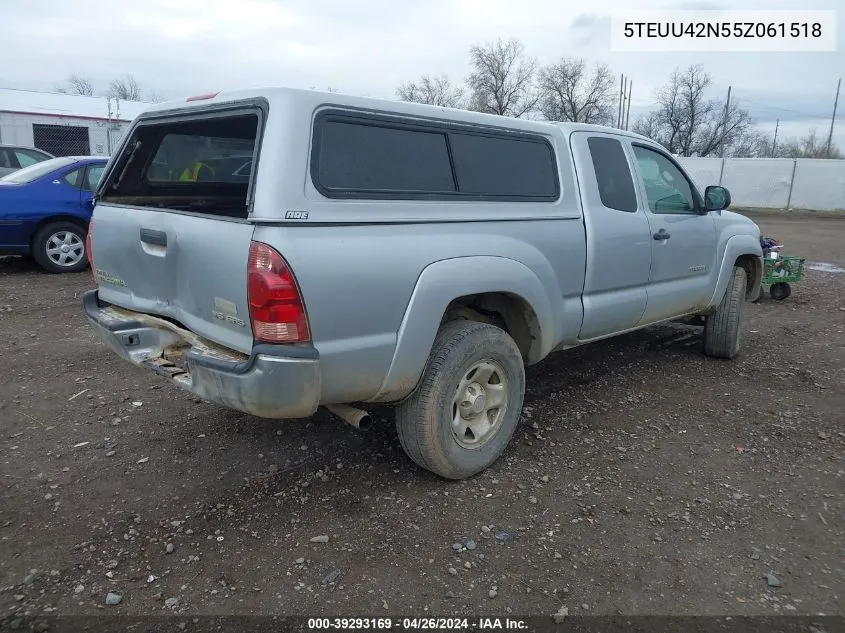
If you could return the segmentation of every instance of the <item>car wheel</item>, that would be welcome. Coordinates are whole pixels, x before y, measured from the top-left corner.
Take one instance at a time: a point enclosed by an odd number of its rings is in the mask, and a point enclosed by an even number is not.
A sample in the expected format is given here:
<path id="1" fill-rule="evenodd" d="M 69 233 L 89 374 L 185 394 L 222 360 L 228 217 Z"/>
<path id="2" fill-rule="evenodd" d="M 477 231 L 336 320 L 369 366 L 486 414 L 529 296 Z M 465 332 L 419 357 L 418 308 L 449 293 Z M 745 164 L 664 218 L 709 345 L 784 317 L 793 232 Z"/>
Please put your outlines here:
<path id="1" fill-rule="evenodd" d="M 416 391 L 397 407 L 397 430 L 401 445 L 409 457 L 420 466 L 447 479 L 462 479 L 481 472 L 498 459 L 507 445 L 517 426 L 524 398 L 525 376 L 522 358 L 516 343 L 504 330 L 489 324 L 460 320 L 446 323 L 438 333 L 420 384 Z"/>
<path id="2" fill-rule="evenodd" d="M 55 273 L 78 272 L 84 270 L 88 264 L 87 254 L 85 250 L 85 230 L 74 222 L 54 222 L 43 227 L 37 232 L 32 244 L 32 254 L 37 263 L 48 272 Z"/>
<path id="3" fill-rule="evenodd" d="M 734 267 L 732 276 L 723 298 L 715 312 L 709 315 L 705 324 L 704 333 L 704 351 L 707 356 L 732 359 L 740 352 L 742 337 L 742 323 L 746 298 L 747 277 L 745 269 L 741 267 Z"/>

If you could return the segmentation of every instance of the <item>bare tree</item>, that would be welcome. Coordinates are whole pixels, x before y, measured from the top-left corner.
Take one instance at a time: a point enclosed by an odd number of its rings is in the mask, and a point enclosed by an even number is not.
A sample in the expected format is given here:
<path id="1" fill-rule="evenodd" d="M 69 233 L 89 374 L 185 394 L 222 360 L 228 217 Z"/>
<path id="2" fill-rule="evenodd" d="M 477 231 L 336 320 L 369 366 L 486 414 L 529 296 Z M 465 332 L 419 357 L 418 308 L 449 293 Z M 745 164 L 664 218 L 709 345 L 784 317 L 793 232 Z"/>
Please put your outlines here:
<path id="1" fill-rule="evenodd" d="M 794 139 L 781 143 L 776 150 L 775 155 L 779 157 L 794 158 L 822 158 L 841 159 L 845 158 L 842 151 L 832 142 L 829 153 L 827 147 L 827 140 L 819 137 L 815 129 L 811 129 L 807 135 L 798 139 Z"/>
<path id="2" fill-rule="evenodd" d="M 538 95 L 533 82 L 537 66 L 536 60 L 525 56 L 524 45 L 517 39 L 511 38 L 507 40 L 498 39 L 493 42 L 473 45 L 470 50 L 471 64 L 473 71 L 466 81 L 470 90 L 469 109 L 489 113 L 507 116 L 520 117 L 534 109 L 538 101 Z"/>
<path id="3" fill-rule="evenodd" d="M 66 84 L 57 88 L 57 92 L 74 95 L 87 96 L 94 96 L 94 86 L 91 80 L 83 75 L 73 74 L 68 79 Z"/>
<path id="4" fill-rule="evenodd" d="M 613 123 L 615 105 L 617 97 L 614 91 L 615 79 L 608 65 L 596 64 L 590 71 L 585 60 L 580 58 L 563 58 L 558 62 L 540 69 L 539 74 L 538 86 L 540 93 L 539 109 L 545 118 L 554 121 L 566 121 L 603 124 Z"/>
<path id="5" fill-rule="evenodd" d="M 396 92 L 397 96 L 400 100 L 452 108 L 462 108 L 463 96 L 463 90 L 453 84 L 446 75 L 434 76 L 425 75 L 415 82 L 408 82 L 399 87 Z"/>
<path id="6" fill-rule="evenodd" d="M 770 139 L 755 129 L 749 129 L 733 141 L 725 156 L 736 157 L 770 157 L 772 148 Z"/>
<path id="7" fill-rule="evenodd" d="M 126 101 L 141 101 L 142 95 L 140 86 L 133 75 L 128 75 L 124 78 L 119 78 L 112 81 L 109 86 L 108 96 Z"/>
<path id="8" fill-rule="evenodd" d="M 710 75 L 699 65 L 693 65 L 684 71 L 674 70 L 668 83 L 657 92 L 657 109 L 634 124 L 633 130 L 648 136 L 661 143 L 673 154 L 684 156 L 708 156 L 723 152 L 729 156 L 733 146 L 744 141 L 747 134 L 752 130 L 753 122 L 748 112 L 735 104 L 731 105 L 726 112 L 722 102 L 706 98 L 706 92 L 712 82 Z"/>
<path id="9" fill-rule="evenodd" d="M 156 103 L 160 103 L 166 100 L 166 98 L 163 93 L 157 90 L 152 90 L 148 92 L 147 99 L 149 102 Z"/>

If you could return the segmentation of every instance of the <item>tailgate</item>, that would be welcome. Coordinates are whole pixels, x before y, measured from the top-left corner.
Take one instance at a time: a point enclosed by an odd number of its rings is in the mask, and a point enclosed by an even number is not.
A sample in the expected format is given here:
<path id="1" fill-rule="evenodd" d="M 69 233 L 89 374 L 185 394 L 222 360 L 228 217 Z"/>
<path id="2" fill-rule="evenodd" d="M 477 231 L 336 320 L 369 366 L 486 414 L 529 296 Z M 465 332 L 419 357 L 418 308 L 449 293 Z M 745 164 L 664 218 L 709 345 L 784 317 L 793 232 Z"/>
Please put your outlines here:
<path id="1" fill-rule="evenodd" d="M 266 108 L 260 102 L 239 104 L 219 104 L 139 117 L 101 182 L 91 226 L 91 258 L 102 300 L 135 311 L 168 318 L 197 334 L 232 349 L 248 352 L 253 344 L 247 300 L 247 265 L 254 226 L 248 220 L 252 203 L 253 175 L 257 162 Z"/>
<path id="2" fill-rule="evenodd" d="M 252 348 L 253 339 L 249 317 L 246 292 L 247 261 L 253 229 L 251 224 L 153 210 L 112 207 L 100 204 L 95 210 L 92 234 L 93 259 L 101 300 L 132 310 L 174 319 L 184 327 L 206 338 L 236 350 L 247 352 Z"/>

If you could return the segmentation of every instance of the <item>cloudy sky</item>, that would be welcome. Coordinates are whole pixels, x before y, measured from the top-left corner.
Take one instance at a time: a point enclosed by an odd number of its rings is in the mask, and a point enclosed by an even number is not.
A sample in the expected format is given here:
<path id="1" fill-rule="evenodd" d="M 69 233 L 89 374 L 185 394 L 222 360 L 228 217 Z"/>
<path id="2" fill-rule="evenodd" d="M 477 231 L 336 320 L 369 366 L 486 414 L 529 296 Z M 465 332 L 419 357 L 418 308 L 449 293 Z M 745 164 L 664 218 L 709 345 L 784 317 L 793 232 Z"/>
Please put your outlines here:
<path id="1" fill-rule="evenodd" d="M 611 13 L 631 6 L 624 0 L 319 0 L 76 0 L 67 3 L 53 0 L 0 0 L 0 41 L 5 42 L 0 87 L 51 90 L 73 72 L 89 76 L 102 91 L 112 77 L 132 73 L 143 87 L 169 98 L 221 89 L 280 85 L 323 88 L 331 86 L 345 92 L 392 98 L 397 85 L 426 73 L 445 74 L 460 82 L 468 73 L 468 48 L 474 43 L 501 37 L 519 37 L 529 53 L 543 63 L 574 55 L 609 63 L 616 73 L 624 73 L 633 80 L 632 121 L 654 102 L 654 91 L 675 68 L 701 62 L 714 78 L 713 98 L 723 99 L 729 85 L 737 102 L 751 111 L 762 130 L 772 132 L 776 118 L 781 120 L 779 139 L 805 133 L 812 127 L 826 137 L 838 78 L 845 75 L 845 3 L 837 0 L 638 0 L 637 8 L 839 9 L 837 53 L 613 53 L 610 49 L 609 20 Z M 843 88 L 835 139 L 845 148 L 845 92 Z"/>

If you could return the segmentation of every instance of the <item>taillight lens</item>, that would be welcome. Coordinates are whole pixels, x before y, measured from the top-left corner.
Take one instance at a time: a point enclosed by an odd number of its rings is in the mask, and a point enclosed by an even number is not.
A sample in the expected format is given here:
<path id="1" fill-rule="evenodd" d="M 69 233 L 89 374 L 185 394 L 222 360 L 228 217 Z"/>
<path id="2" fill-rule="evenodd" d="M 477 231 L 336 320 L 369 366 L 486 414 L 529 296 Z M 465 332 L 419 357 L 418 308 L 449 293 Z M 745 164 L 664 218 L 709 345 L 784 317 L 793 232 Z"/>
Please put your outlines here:
<path id="1" fill-rule="evenodd" d="M 250 316 L 254 338 L 258 341 L 273 343 L 298 343 L 310 341 L 310 334 L 305 306 L 295 278 L 287 263 L 280 254 L 271 247 L 261 242 L 251 242 L 248 261 L 247 288 Z"/>
<path id="2" fill-rule="evenodd" d="M 85 252 L 88 259 L 95 284 L 97 282 L 97 278 L 96 271 L 94 264 L 92 246 L 93 218 L 89 223 L 85 243 Z"/>

